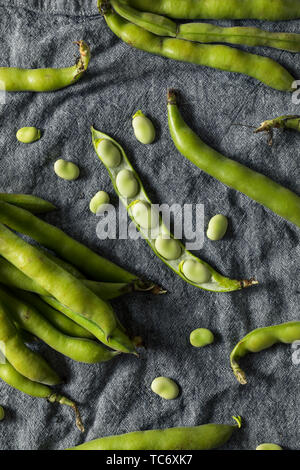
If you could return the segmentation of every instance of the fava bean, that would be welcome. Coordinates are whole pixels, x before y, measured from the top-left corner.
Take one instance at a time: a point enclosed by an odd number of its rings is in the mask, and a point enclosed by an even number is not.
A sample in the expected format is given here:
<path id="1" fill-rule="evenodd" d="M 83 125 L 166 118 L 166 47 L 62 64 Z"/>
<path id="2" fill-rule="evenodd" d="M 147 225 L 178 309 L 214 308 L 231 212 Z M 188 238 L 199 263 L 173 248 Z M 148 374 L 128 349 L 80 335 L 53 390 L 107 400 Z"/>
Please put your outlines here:
<path id="1" fill-rule="evenodd" d="M 137 140 L 143 144 L 152 144 L 155 139 L 155 129 L 153 124 L 149 118 L 145 116 L 143 112 L 139 109 L 134 115 L 132 119 L 132 124 L 134 131 L 135 136 Z"/>
<path id="2" fill-rule="evenodd" d="M 6 360 L 6 364 L 0 363 L 0 378 L 9 385 L 22 392 L 31 396 L 36 397 L 43 398 L 47 399 L 50 403 L 57 403 L 71 407 L 74 410 L 76 418 L 76 425 L 81 432 L 84 432 L 84 427 L 82 423 L 79 411 L 76 404 L 69 399 L 63 396 L 53 392 L 48 386 L 30 380 L 22 375 Z"/>
<path id="3" fill-rule="evenodd" d="M 260 450 L 264 451 L 269 450 L 273 451 L 278 450 L 283 450 L 282 447 L 276 444 L 268 443 L 262 443 L 264 444 L 260 444 L 256 449 L 256 450 Z"/>
<path id="4" fill-rule="evenodd" d="M 90 202 L 89 208 L 92 213 L 96 214 L 102 210 L 110 201 L 109 195 L 106 192 L 102 191 L 98 191 L 93 197 Z"/>
<path id="5" fill-rule="evenodd" d="M 136 196 L 139 190 L 139 186 L 138 181 L 137 181 L 133 172 L 127 169 L 122 169 L 118 174 L 116 178 L 116 185 L 118 190 L 123 197 L 128 198 L 132 198 Z"/>
<path id="6" fill-rule="evenodd" d="M 54 91 L 71 85 L 78 81 L 84 74 L 88 66 L 90 58 L 90 50 L 87 44 L 82 41 L 75 42 L 79 47 L 80 57 L 77 62 L 73 67 L 53 69 L 49 68 L 43 69 L 24 69 L 9 67 L 0 67 L 0 89 L 9 92 L 21 91 L 44 92 Z"/>
<path id="7" fill-rule="evenodd" d="M 173 89 L 168 91 L 168 118 L 170 134 L 176 147 L 180 153 L 198 167 L 224 184 L 241 192 L 250 198 L 265 206 L 282 217 L 300 227 L 300 197 L 291 191 L 285 188 L 259 173 L 249 168 L 222 155 L 204 143 L 188 126 L 183 119 L 178 108 L 176 93 Z"/>
<path id="8" fill-rule="evenodd" d="M 145 239 L 156 254 L 164 263 L 186 281 L 195 286 L 203 289 L 215 292 L 229 292 L 253 285 L 258 284 L 254 279 L 239 281 L 226 278 L 215 271 L 212 267 L 202 260 L 192 255 L 184 246 L 181 242 L 173 238 L 171 234 L 161 218 L 154 216 L 154 222 L 149 231 L 149 215 L 152 204 L 146 193 L 141 180 L 139 176 L 133 168 L 123 148 L 114 139 L 92 127 L 92 138 L 95 150 L 100 160 L 106 165 L 104 160 L 102 160 L 102 155 L 98 153 L 97 144 L 100 140 L 107 139 L 117 148 L 122 156 L 122 163 L 119 169 L 112 169 L 106 166 L 113 184 L 114 188 L 120 199 L 126 208 L 131 218 Z M 117 183 L 120 173 L 125 171 L 133 176 L 138 185 L 139 189 L 138 198 L 134 200 L 129 204 Z M 0 206 L 0 221 L 1 219 L 1 204 Z M 193 263 L 186 263 L 190 261 Z"/>
<path id="9" fill-rule="evenodd" d="M 40 139 L 41 137 L 41 131 L 35 127 L 23 127 L 17 131 L 16 136 L 17 140 L 23 143 L 31 143 Z"/>
<path id="10" fill-rule="evenodd" d="M 171 59 L 231 72 L 240 73 L 247 75 L 256 79 L 268 86 L 277 90 L 290 92 L 294 91 L 293 85 L 295 81 L 294 77 L 282 66 L 269 57 L 254 54 L 227 46 L 221 45 L 202 44 L 170 37 L 160 37 L 130 22 L 118 15 L 110 5 L 109 1 L 105 0 L 98 0 L 99 9 L 105 19 L 108 26 L 115 35 L 133 47 L 150 53 Z"/>
<path id="11" fill-rule="evenodd" d="M 134 219 L 139 226 L 145 229 L 153 228 L 157 226 L 159 222 L 158 214 L 154 211 L 149 203 L 144 201 L 135 201 L 131 206 L 131 211 Z"/>
<path id="12" fill-rule="evenodd" d="M 207 234 L 207 236 L 210 240 L 215 241 L 221 240 L 225 235 L 228 227 L 228 220 L 225 216 L 221 214 L 218 214 L 211 218 L 208 225 Z"/>
<path id="13" fill-rule="evenodd" d="M 230 438 L 235 430 L 241 427 L 241 417 L 232 417 L 236 420 L 236 425 L 208 424 L 200 426 L 170 428 L 159 430 L 138 431 L 125 434 L 100 438 L 74 447 L 72 450 L 177 450 L 206 450 L 218 448 L 225 444 Z"/>
<path id="14" fill-rule="evenodd" d="M 99 139 L 96 144 L 97 148 L 97 152 L 101 155 L 101 157 L 107 166 L 107 167 L 111 168 L 115 168 L 119 166 L 121 162 L 122 157 L 118 149 L 113 143 L 106 139 Z"/>
<path id="15" fill-rule="evenodd" d="M 300 5 L 298 0 L 273 0 L 271 5 L 269 0 L 196 0 L 128 0 L 129 5 L 140 10 L 156 13 L 174 18 L 191 19 L 247 19 L 268 20 L 273 21 L 295 19 L 300 18 Z"/>
<path id="16" fill-rule="evenodd" d="M 5 412 L 3 406 L 0 406 L 0 421 L 1 421 L 3 420 L 5 416 Z"/>
<path id="17" fill-rule="evenodd" d="M 27 210 L 34 214 L 49 213 L 57 208 L 51 203 L 47 201 L 36 196 L 25 194 L 4 193 L 0 193 L 0 200 L 17 206 Z"/>
<path id="18" fill-rule="evenodd" d="M 183 275 L 190 281 L 197 284 L 207 283 L 210 282 L 212 276 L 210 271 L 206 266 L 206 265 L 198 263 L 197 261 L 191 260 L 187 260 L 182 262 L 180 267 Z"/>
<path id="19" fill-rule="evenodd" d="M 198 328 L 191 332 L 190 337 L 190 341 L 191 345 L 198 348 L 206 346 L 212 344 L 214 341 L 214 337 L 213 333 L 209 330 L 205 328 Z"/>
<path id="20" fill-rule="evenodd" d="M 54 166 L 54 170 L 57 175 L 58 176 L 63 179 L 71 181 L 75 180 L 79 177 L 80 171 L 77 165 L 72 162 L 67 161 L 62 159 L 60 159 L 55 162 Z"/>
<path id="21" fill-rule="evenodd" d="M 238 381 L 243 385 L 247 383 L 246 377 L 244 372 L 239 365 L 239 359 L 243 357 L 250 352 L 259 352 L 269 348 L 277 343 L 291 344 L 296 341 L 300 341 L 300 322 L 290 322 L 254 330 L 245 336 L 234 348 L 230 356 L 231 367 Z"/>
<path id="22" fill-rule="evenodd" d="M 163 234 L 159 236 L 158 236 L 155 241 L 155 247 L 158 252 L 161 256 L 167 260 L 174 260 L 178 259 L 181 255 L 181 248 L 180 244 L 176 239 L 170 238 L 165 238 Z"/>
<path id="23" fill-rule="evenodd" d="M 152 391 L 161 397 L 167 400 L 172 400 L 177 398 L 179 394 L 179 388 L 177 384 L 171 379 L 166 377 L 157 377 L 152 381 L 151 388 Z"/>

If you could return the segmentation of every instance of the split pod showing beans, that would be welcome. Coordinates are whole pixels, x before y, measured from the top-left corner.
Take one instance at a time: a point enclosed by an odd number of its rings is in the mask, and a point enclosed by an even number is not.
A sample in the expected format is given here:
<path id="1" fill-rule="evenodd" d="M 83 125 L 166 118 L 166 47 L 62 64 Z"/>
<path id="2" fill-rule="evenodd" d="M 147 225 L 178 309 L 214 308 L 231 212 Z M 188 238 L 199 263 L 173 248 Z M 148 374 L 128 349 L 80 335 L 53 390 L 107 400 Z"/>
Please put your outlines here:
<path id="1" fill-rule="evenodd" d="M 127 209 L 129 215 L 147 242 L 159 258 L 169 267 L 187 282 L 197 287 L 214 292 L 228 292 L 233 291 L 256 284 L 255 280 L 248 280 L 242 281 L 229 279 L 216 272 L 209 264 L 191 254 L 180 241 L 174 238 L 165 225 L 159 214 L 155 211 L 138 175 L 132 166 L 122 147 L 117 142 L 107 135 L 92 128 L 92 139 L 95 150 L 100 160 L 104 163 L 112 181 L 115 190 L 121 201 Z M 111 155 L 118 155 L 118 166 L 115 160 L 111 161 Z M 104 151 L 109 148 L 108 154 Z"/>
<path id="2" fill-rule="evenodd" d="M 255 353 L 269 348 L 278 343 L 291 344 L 296 341 L 300 341 L 300 322 L 290 322 L 272 326 L 261 328 L 254 330 L 245 336 L 234 348 L 230 356 L 231 367 L 238 381 L 242 384 L 247 384 L 246 376 L 239 364 L 240 359 L 249 353 Z"/>
<path id="3" fill-rule="evenodd" d="M 233 425 L 219 424 L 207 424 L 199 426 L 170 428 L 158 430 L 138 431 L 124 434 L 100 438 L 77 446 L 68 450 L 177 450 L 208 450 L 220 447 L 226 443 L 231 437 L 235 430 L 241 428 L 242 421 L 240 417 L 232 417 L 237 422 Z"/>

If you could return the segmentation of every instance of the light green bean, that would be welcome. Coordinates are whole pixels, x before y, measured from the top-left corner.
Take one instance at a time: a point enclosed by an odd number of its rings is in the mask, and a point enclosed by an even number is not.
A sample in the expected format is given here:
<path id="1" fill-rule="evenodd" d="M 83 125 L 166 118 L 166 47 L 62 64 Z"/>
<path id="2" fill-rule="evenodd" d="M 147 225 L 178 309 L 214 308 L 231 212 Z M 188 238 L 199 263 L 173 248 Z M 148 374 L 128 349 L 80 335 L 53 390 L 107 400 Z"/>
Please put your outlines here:
<path id="1" fill-rule="evenodd" d="M 228 220 L 225 216 L 221 214 L 218 214 L 211 218 L 208 225 L 207 234 L 207 236 L 210 240 L 215 241 L 221 240 L 225 235 L 228 227 Z"/>
<path id="2" fill-rule="evenodd" d="M 158 377 L 153 380 L 151 385 L 151 389 L 154 393 L 167 400 L 173 400 L 177 398 L 180 392 L 179 389 L 178 385 L 171 379 L 166 377 Z"/>
<path id="3" fill-rule="evenodd" d="M 76 180 L 79 177 L 80 171 L 78 166 L 72 162 L 61 159 L 60 159 L 55 162 L 54 166 L 54 170 L 57 176 L 58 176 L 63 179 L 70 181 Z"/>
<path id="4" fill-rule="evenodd" d="M 23 127 L 17 131 L 16 136 L 17 140 L 23 143 L 32 143 L 40 139 L 41 137 L 41 131 L 35 127 Z"/>
<path id="5" fill-rule="evenodd" d="M 147 117 L 144 114 L 140 109 L 134 115 L 132 119 L 132 124 L 134 131 L 135 136 L 137 140 L 143 144 L 150 144 L 154 142 L 156 134 L 154 126 L 151 120 Z"/>

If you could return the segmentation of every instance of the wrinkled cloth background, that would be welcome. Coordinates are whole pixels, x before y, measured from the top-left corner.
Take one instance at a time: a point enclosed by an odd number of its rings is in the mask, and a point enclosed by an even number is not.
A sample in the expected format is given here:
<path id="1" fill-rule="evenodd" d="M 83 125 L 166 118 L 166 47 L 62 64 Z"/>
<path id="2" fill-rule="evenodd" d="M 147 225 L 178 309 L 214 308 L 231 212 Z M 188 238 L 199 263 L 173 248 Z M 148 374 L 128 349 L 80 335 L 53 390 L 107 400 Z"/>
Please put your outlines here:
<path id="1" fill-rule="evenodd" d="M 143 337 L 147 347 L 139 359 L 125 355 L 104 365 L 88 365 L 75 363 L 42 345 L 37 348 L 67 381 L 61 390 L 79 403 L 86 429 L 84 436 L 75 428 L 72 410 L 24 395 L 0 382 L 0 403 L 6 408 L 6 419 L 0 425 L 0 449 L 62 449 L 97 437 L 137 430 L 214 422 L 230 423 L 232 414 L 241 414 L 245 425 L 224 448 L 229 449 L 254 449 L 260 442 L 276 442 L 289 449 L 300 449 L 300 408 L 299 399 L 300 365 L 293 364 L 291 345 L 281 345 L 242 360 L 250 383 L 246 386 L 239 386 L 230 369 L 229 354 L 236 343 L 247 333 L 255 328 L 299 319 L 299 229 L 235 191 L 228 188 L 206 175 L 179 154 L 169 135 L 166 111 L 166 88 L 171 87 L 181 90 L 181 110 L 188 123 L 211 146 L 299 193 L 299 135 L 295 132 L 276 132 L 273 146 L 269 148 L 264 135 L 254 136 L 251 129 L 236 124 L 258 125 L 261 121 L 283 114 L 300 114 L 300 106 L 294 105 L 290 94 L 275 91 L 248 77 L 159 58 L 131 48 L 114 36 L 98 13 L 95 0 L 0 0 L 1 66 L 38 67 L 56 67 L 72 65 L 76 47 L 71 42 L 81 39 L 88 41 L 92 51 L 92 60 L 86 76 L 76 85 L 54 93 L 9 93 L 0 107 L 0 191 L 32 193 L 54 202 L 61 210 L 46 216 L 47 220 L 117 263 L 142 276 L 156 281 L 168 290 L 168 295 L 157 297 L 146 295 L 128 296 L 114 303 L 116 311 L 132 333 Z M 99 240 L 96 235 L 97 217 L 88 211 L 89 199 L 100 189 L 108 191 L 113 202 L 118 203 L 107 173 L 93 150 L 90 132 L 91 124 L 117 139 L 125 148 L 131 161 L 141 176 L 153 203 L 205 204 L 205 223 L 215 214 L 221 212 L 230 216 L 230 229 L 224 241 L 213 243 L 206 239 L 204 247 L 198 254 L 224 274 L 233 278 L 256 277 L 260 282 L 259 287 L 229 294 L 214 294 L 196 289 L 183 282 L 157 258 L 143 240 Z M 144 146 L 136 141 L 131 126 L 131 115 L 140 108 L 152 118 L 158 130 L 158 139 L 152 146 Z M 181 395 L 176 401 L 165 401 L 151 392 L 151 381 L 160 374 L 173 378 L 181 386 Z M 59 156 L 80 165 L 81 175 L 77 182 L 65 182 L 54 174 L 53 165 Z M 276 59 L 300 79 L 299 56 L 288 52 L 259 48 L 251 50 Z M 216 335 L 215 345 L 202 349 L 193 348 L 189 343 L 189 332 L 198 327 L 209 327 Z M 15 138 L 16 130 L 27 125 L 35 125 L 43 130 L 43 139 L 31 145 L 22 145 Z M 299 32 L 299 20 L 274 24 L 266 22 L 260 25 L 269 30 Z M 255 22 L 237 22 L 235 24 L 260 24 Z M 234 22 L 218 22 L 229 26 Z"/>

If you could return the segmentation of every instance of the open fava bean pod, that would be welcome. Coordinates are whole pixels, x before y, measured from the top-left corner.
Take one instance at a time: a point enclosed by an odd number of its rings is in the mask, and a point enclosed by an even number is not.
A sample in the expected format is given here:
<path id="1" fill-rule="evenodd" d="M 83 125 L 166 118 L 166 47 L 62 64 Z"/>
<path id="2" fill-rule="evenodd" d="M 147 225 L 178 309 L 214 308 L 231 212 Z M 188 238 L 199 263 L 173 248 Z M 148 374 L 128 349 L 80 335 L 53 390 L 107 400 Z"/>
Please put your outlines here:
<path id="1" fill-rule="evenodd" d="M 92 139 L 96 153 L 105 166 L 112 181 L 115 191 L 126 208 L 129 215 L 147 242 L 158 257 L 177 274 L 188 283 L 205 290 L 216 292 L 230 292 L 257 284 L 256 280 L 235 280 L 225 277 L 220 274 L 206 262 L 191 254 L 180 241 L 175 239 L 154 209 L 150 200 L 137 173 L 133 168 L 123 149 L 114 139 L 92 127 Z"/>

